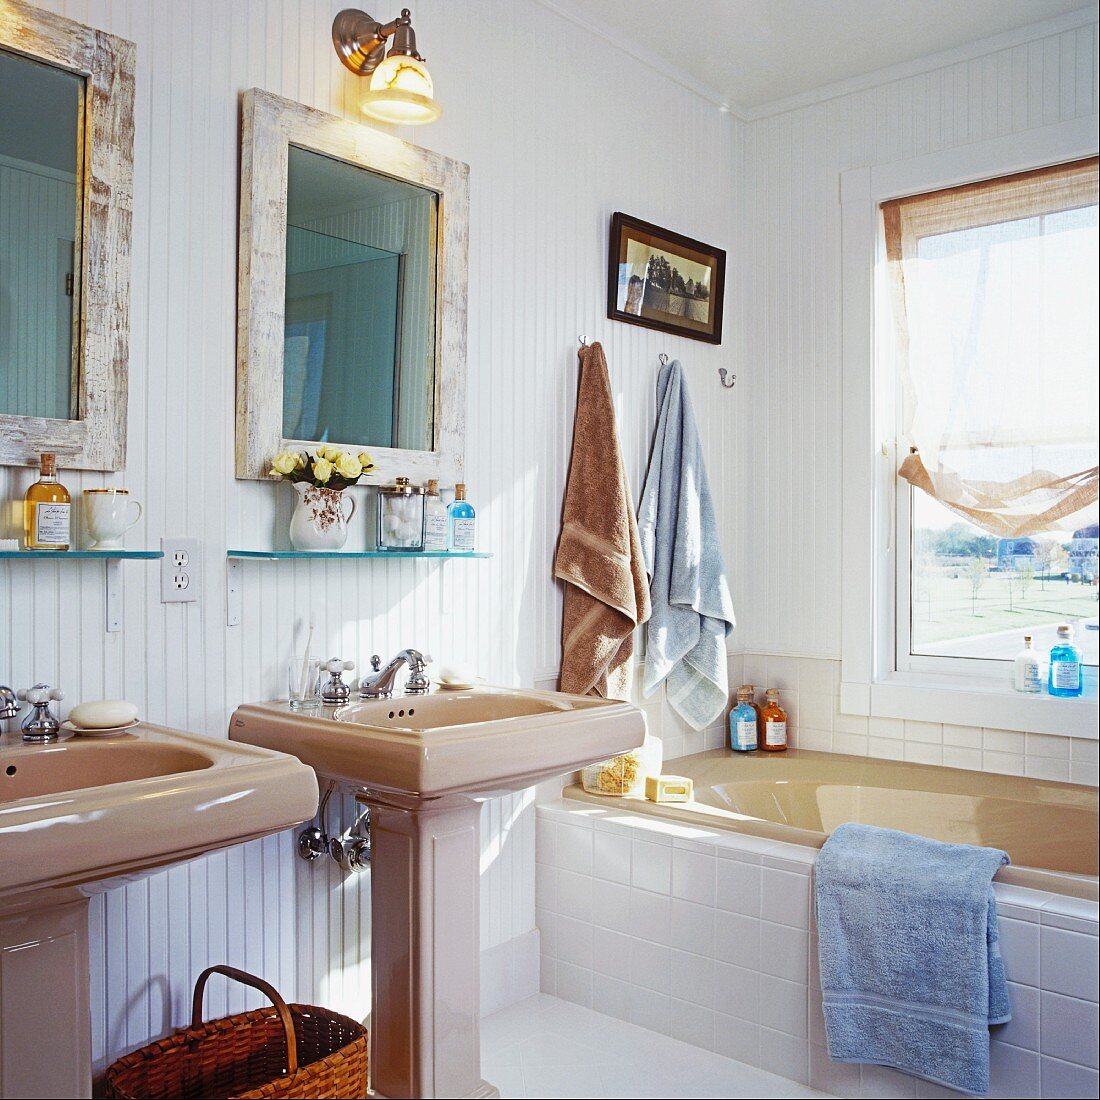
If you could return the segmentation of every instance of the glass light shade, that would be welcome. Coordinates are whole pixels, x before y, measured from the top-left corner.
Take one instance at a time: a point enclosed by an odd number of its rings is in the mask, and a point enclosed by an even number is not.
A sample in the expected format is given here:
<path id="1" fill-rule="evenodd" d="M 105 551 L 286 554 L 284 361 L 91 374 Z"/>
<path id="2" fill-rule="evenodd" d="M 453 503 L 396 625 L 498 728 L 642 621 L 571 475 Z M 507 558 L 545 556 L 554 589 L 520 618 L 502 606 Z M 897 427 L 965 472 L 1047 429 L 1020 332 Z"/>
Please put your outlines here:
<path id="1" fill-rule="evenodd" d="M 363 113 L 384 122 L 402 125 L 419 125 L 433 122 L 441 116 L 442 108 L 435 102 L 432 79 L 424 63 L 407 55 L 394 54 L 384 59 L 371 75 L 369 89 L 363 94 L 360 103 Z"/>

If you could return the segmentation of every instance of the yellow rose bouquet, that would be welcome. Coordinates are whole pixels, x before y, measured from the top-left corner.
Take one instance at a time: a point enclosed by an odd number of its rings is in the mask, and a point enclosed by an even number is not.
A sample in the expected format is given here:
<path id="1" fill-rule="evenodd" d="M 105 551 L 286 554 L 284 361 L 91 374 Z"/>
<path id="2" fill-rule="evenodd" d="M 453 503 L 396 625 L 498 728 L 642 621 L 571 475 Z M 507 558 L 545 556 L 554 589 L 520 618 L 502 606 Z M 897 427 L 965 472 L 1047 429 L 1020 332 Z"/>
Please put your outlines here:
<path id="1" fill-rule="evenodd" d="M 274 457 L 268 476 L 296 483 L 302 483 L 338 491 L 356 483 L 375 469 L 375 465 L 370 454 L 365 451 L 355 455 L 327 444 L 320 444 L 314 453 L 291 451 L 284 451 Z"/>

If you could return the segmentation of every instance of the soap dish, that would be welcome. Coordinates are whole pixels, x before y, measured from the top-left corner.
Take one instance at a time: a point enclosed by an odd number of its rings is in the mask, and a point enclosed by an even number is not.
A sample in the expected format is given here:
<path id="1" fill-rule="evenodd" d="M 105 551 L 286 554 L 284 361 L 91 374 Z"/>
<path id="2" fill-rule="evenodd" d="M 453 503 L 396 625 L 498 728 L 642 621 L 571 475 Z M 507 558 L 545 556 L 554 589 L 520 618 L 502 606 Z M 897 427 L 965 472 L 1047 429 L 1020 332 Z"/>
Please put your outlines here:
<path id="1" fill-rule="evenodd" d="M 94 738 L 111 738 L 123 736 L 136 726 L 140 725 L 140 719 L 134 719 L 129 722 L 119 726 L 98 728 L 89 728 L 78 726 L 68 720 L 61 722 L 61 728 L 75 736 Z"/>
<path id="2" fill-rule="evenodd" d="M 482 681 L 480 677 L 470 681 L 445 681 L 435 680 L 434 682 L 438 690 L 443 691 L 466 691 L 475 689 Z"/>

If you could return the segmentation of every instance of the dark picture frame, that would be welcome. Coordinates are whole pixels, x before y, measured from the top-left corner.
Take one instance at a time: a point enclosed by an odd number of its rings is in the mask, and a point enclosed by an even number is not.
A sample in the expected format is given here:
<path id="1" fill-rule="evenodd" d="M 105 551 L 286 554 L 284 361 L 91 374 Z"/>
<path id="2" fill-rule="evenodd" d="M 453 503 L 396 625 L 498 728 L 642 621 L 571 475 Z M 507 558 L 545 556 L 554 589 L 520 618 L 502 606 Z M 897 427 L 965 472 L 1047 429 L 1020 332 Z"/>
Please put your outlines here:
<path id="1" fill-rule="evenodd" d="M 608 293 L 607 316 L 611 319 L 714 344 L 721 344 L 726 252 L 718 248 L 616 211 L 611 220 L 608 260 Z"/>

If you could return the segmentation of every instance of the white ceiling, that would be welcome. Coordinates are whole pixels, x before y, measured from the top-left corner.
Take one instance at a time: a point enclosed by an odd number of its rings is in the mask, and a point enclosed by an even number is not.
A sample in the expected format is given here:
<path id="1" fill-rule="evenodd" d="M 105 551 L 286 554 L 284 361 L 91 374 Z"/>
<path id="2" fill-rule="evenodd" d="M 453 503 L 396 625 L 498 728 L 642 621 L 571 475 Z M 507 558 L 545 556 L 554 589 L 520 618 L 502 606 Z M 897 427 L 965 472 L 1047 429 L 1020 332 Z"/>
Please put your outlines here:
<path id="1" fill-rule="evenodd" d="M 628 0 L 584 0 L 582 17 L 623 42 L 631 42 L 718 93 L 733 107 L 751 109 L 870 72 L 946 50 L 1086 7 L 1082 0 Z"/>

